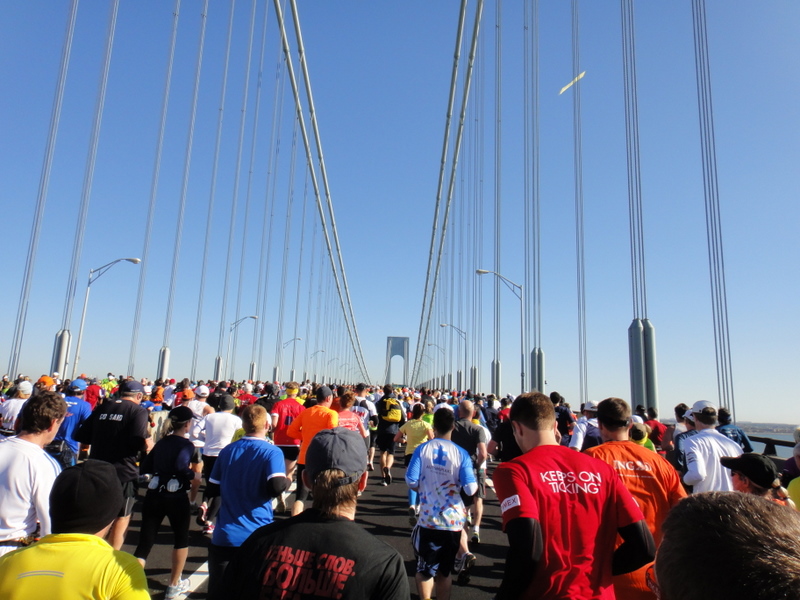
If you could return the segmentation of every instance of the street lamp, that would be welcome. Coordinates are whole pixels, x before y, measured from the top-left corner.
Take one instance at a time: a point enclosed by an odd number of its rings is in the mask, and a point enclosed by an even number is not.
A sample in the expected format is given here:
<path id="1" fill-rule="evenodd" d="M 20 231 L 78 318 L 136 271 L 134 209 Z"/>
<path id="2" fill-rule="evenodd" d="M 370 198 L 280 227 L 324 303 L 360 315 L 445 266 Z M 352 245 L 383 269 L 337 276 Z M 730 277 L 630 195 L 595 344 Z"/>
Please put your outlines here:
<path id="1" fill-rule="evenodd" d="M 227 348 L 226 352 L 225 369 L 225 378 L 228 379 L 228 362 L 230 357 L 231 341 L 232 335 L 235 329 L 244 321 L 248 319 L 258 320 L 258 315 L 249 315 L 241 318 L 235 321 L 230 325 Z M 230 376 L 233 377 L 233 369 L 230 369 Z"/>
<path id="2" fill-rule="evenodd" d="M 119 258 L 96 269 L 90 269 L 89 274 L 85 297 L 82 312 L 76 348 L 76 352 L 72 372 L 72 379 L 76 377 L 78 363 L 80 358 L 80 352 L 85 321 L 91 284 L 95 281 L 114 265 L 124 261 L 134 264 L 142 263 L 140 258 Z"/>
<path id="3" fill-rule="evenodd" d="M 521 393 L 525 393 L 526 389 L 525 380 L 525 365 L 526 349 L 525 337 L 526 333 L 525 312 L 524 289 L 523 285 L 518 284 L 510 280 L 504 276 L 494 271 L 477 269 L 476 274 L 478 275 L 493 274 L 506 284 L 520 301 L 521 337 L 520 335 L 521 345 Z"/>
<path id="4" fill-rule="evenodd" d="M 463 339 L 464 343 L 464 352 L 465 362 L 464 379 L 463 383 L 466 383 L 466 376 L 468 369 L 468 355 L 467 336 L 466 332 L 454 325 L 445 323 L 441 323 L 439 327 L 451 327 L 459 333 Z"/>
<path id="5" fill-rule="evenodd" d="M 284 343 L 282 347 L 285 349 L 290 343 L 297 341 L 302 341 L 302 338 L 298 337 L 296 337 Z"/>

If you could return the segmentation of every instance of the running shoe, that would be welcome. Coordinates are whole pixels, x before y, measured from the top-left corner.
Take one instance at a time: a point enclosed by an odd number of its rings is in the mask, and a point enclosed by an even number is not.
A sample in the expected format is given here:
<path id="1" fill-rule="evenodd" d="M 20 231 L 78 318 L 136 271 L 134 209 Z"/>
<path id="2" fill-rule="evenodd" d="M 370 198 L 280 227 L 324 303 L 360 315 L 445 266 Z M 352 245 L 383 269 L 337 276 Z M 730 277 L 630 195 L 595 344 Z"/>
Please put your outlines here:
<path id="1" fill-rule="evenodd" d="M 203 529 L 203 533 L 206 534 L 213 534 L 215 527 L 213 523 L 208 522 L 204 525 Z"/>
<path id="2" fill-rule="evenodd" d="M 181 579 L 176 586 L 168 586 L 164 598 L 167 600 L 172 600 L 176 598 L 180 595 L 186 593 L 189 589 L 191 584 L 189 579 Z"/>
<path id="3" fill-rule="evenodd" d="M 416 525 L 417 521 L 417 513 L 415 508 L 413 507 L 408 507 L 409 524 L 413 527 Z"/>
<path id="4" fill-rule="evenodd" d="M 374 471 L 374 465 L 371 463 L 370 462 L 367 466 L 367 470 L 370 471 Z"/>
<path id="5" fill-rule="evenodd" d="M 200 505 L 198 509 L 198 513 L 196 517 L 196 521 L 197 525 L 201 526 L 205 526 L 207 524 L 207 520 L 206 515 L 207 517 L 208 508 L 205 502 Z"/>
<path id="6" fill-rule="evenodd" d="M 465 553 L 463 560 L 463 566 L 458 574 L 457 580 L 457 584 L 463 586 L 469 584 L 471 571 L 477 560 L 474 554 L 470 553 Z"/>
<path id="7" fill-rule="evenodd" d="M 390 485 L 392 482 L 392 477 L 389 468 L 383 468 L 384 477 L 384 481 L 385 479 L 387 485 Z"/>
<path id="8" fill-rule="evenodd" d="M 475 544 L 480 544 L 480 535 L 478 531 L 473 531 L 470 541 Z"/>

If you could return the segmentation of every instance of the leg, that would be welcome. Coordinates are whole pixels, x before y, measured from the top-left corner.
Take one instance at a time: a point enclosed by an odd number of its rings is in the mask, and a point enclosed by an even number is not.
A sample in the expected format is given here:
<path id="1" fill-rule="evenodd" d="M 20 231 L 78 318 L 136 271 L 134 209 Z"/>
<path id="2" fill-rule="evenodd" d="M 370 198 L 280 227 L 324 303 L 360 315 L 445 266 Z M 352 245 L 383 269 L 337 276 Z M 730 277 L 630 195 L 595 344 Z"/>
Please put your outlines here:
<path id="1" fill-rule="evenodd" d="M 187 494 L 183 494 L 180 498 L 169 498 L 166 512 L 174 537 L 174 543 L 172 555 L 172 566 L 170 582 L 169 586 L 178 586 L 181 580 L 182 573 L 188 556 L 190 513 L 190 507 Z"/>
<path id="2" fill-rule="evenodd" d="M 175 549 L 172 550 L 172 565 L 171 576 L 169 586 L 177 586 L 180 582 L 182 573 L 188 556 L 188 547 Z"/>
<path id="3" fill-rule="evenodd" d="M 452 584 L 452 579 L 448 576 L 443 576 L 438 573 L 434 579 L 435 583 L 437 600 L 450 600 Z"/>
<path id="4" fill-rule="evenodd" d="M 110 531 L 108 535 L 108 543 L 116 550 L 121 550 L 129 524 L 131 516 L 130 515 L 123 517 L 118 517 L 113 523 Z"/>
<path id="5" fill-rule="evenodd" d="M 431 599 L 434 585 L 434 578 L 433 578 L 422 573 L 416 573 L 416 580 L 417 588 L 420 600 L 426 600 Z"/>
<path id="6" fill-rule="evenodd" d="M 191 487 L 190 491 L 189 496 L 190 503 L 194 505 L 196 501 L 201 480 L 198 478 L 194 478 L 191 483 Z M 202 473 L 203 465 L 202 461 L 199 463 L 190 465 L 191 470 L 198 473 Z"/>

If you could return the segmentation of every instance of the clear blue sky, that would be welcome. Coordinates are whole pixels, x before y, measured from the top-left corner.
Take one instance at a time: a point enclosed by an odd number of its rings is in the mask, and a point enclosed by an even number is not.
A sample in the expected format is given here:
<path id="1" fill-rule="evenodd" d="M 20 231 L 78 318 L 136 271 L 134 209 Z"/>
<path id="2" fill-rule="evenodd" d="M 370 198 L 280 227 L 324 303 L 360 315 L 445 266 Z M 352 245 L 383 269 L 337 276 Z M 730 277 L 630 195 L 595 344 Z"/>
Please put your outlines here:
<path id="1" fill-rule="evenodd" d="M 384 376 L 386 336 L 409 336 L 413 353 L 418 328 L 458 8 L 456 1 L 363 2 L 306 0 L 298 3 L 338 226 L 360 334 L 372 379 Z M 800 4 L 791 0 L 708 0 L 707 10 L 733 366 L 738 418 L 800 423 L 797 305 L 800 209 L 796 182 L 800 157 L 800 120 L 795 105 L 800 93 Z M 642 175 L 649 317 L 656 327 L 660 402 L 665 414 L 676 402 L 717 397 L 698 126 L 690 0 L 665 3 L 638 2 L 636 19 Z M 631 305 L 619 3 L 582 2 L 581 35 L 586 263 L 589 397 L 629 396 L 626 331 L 632 316 Z M 116 258 L 140 255 L 152 172 L 173 5 L 169 0 L 121 3 L 72 328 L 76 335 L 87 271 Z M 0 97 L 0 198 L 5 232 L 3 254 L 4 293 L 0 297 L 0 365 L 6 366 L 43 158 L 68 9 L 66 0 L 6 1 L 0 27 L 0 76 L 6 85 Z M 557 91 L 572 78 L 569 2 L 541 0 L 541 57 L 542 339 L 547 358 L 548 391 L 556 389 L 575 402 L 579 393 L 574 245 L 571 96 Z M 82 2 L 80 9 L 21 358 L 21 370 L 35 376 L 48 371 L 54 335 L 60 324 L 104 42 L 109 2 Z M 199 0 L 183 0 L 136 374 L 154 376 L 163 329 L 197 42 Z M 172 376 L 189 373 L 229 3 L 212 0 L 172 333 Z M 522 4 L 505 1 L 503 29 L 503 274 L 522 281 Z M 227 246 L 250 2 L 238 0 L 214 222 L 214 245 L 205 308 L 200 377 L 210 375 L 220 319 L 220 285 Z M 139 267 L 121 263 L 93 286 L 80 369 L 95 374 L 126 369 Z M 248 286 L 241 315 L 253 312 L 277 48 L 274 14 L 270 14 L 254 187 L 246 269 Z M 503 290 L 503 391 L 518 392 L 518 300 Z M 287 183 L 281 179 L 271 263 L 268 317 L 276 315 Z M 492 124 L 486 121 L 486 264 L 491 262 Z M 288 173 L 293 109 L 287 96 L 281 127 L 281 173 Z M 253 108 L 250 100 L 236 230 L 241 237 Z M 290 260 L 296 267 L 303 180 L 297 176 Z M 483 382 L 491 359 L 491 296 L 484 300 Z M 487 3 L 482 26 L 487 60 L 493 62 L 494 3 Z M 237 374 L 246 372 L 253 326 L 242 324 Z M 237 238 L 226 321 L 233 321 L 240 246 Z M 271 363 L 276 327 L 269 323 L 264 362 Z M 492 119 L 492 70 L 487 71 L 487 119 Z M 288 310 L 283 338 L 290 339 L 293 307 Z M 259 0 L 256 41 L 265 4 Z"/>

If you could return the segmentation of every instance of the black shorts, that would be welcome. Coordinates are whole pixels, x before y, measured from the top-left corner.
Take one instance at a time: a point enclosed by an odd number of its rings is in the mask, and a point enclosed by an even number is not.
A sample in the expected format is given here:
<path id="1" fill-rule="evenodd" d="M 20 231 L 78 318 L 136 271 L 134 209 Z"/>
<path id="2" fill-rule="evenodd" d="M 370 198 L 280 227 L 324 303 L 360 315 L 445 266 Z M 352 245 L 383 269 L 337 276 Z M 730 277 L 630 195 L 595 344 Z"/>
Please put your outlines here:
<path id="1" fill-rule="evenodd" d="M 417 561 L 416 572 L 429 577 L 441 576 L 446 577 L 450 575 L 453 570 L 456 555 L 460 545 L 461 531 L 451 531 L 432 529 L 416 526 L 412 532 L 412 544 Z"/>
<path id="2" fill-rule="evenodd" d="M 408 453 L 404 455 L 404 466 L 407 468 L 413 455 L 413 453 L 409 454 Z"/>
<path id="3" fill-rule="evenodd" d="M 208 483 L 215 463 L 218 457 L 219 456 L 210 456 L 202 455 L 202 474 L 207 484 Z"/>
<path id="4" fill-rule="evenodd" d="M 391 433 L 380 433 L 377 437 L 376 444 L 378 448 L 381 452 L 385 452 L 394 453 L 396 444 L 394 441 L 395 434 Z"/>
<path id="5" fill-rule="evenodd" d="M 134 505 L 135 505 L 138 486 L 138 480 L 133 480 L 128 482 L 122 483 L 123 494 L 124 502 L 118 516 L 121 517 L 128 517 L 132 514 Z"/>
<path id="6" fill-rule="evenodd" d="M 369 447 L 374 448 L 376 445 L 377 434 L 377 430 L 370 429 L 369 432 L 370 433 L 369 440 Z"/>
<path id="7" fill-rule="evenodd" d="M 299 456 L 300 446 L 277 446 L 283 454 L 285 461 L 296 461 Z"/>

